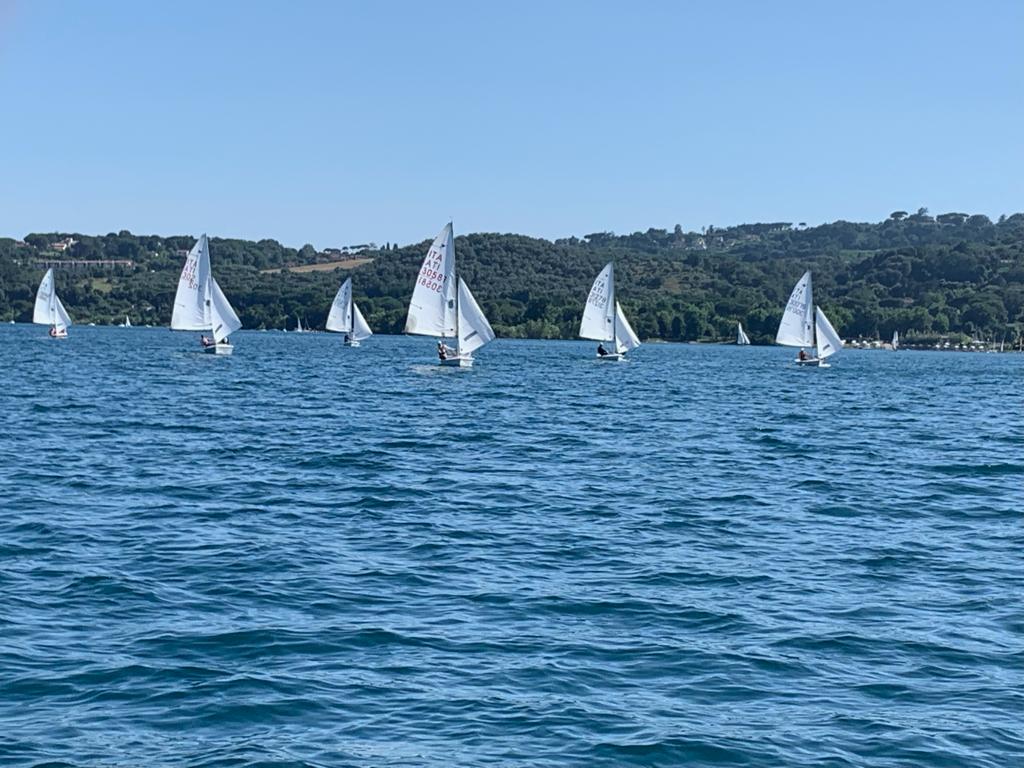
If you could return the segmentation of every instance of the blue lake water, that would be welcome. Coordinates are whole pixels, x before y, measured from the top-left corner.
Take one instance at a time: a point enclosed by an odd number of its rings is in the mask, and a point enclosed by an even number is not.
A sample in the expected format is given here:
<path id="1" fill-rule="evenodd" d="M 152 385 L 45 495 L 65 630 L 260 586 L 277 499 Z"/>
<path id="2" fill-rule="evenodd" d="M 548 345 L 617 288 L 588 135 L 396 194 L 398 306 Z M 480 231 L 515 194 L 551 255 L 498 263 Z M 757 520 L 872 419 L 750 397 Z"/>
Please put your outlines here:
<path id="1" fill-rule="evenodd" d="M 627 364 L 598 363 L 590 343 L 498 341 L 480 352 L 473 371 L 437 368 L 430 339 L 375 337 L 354 351 L 327 334 L 238 333 L 234 358 L 198 353 L 197 336 L 158 329 L 71 328 L 71 339 L 52 342 L 40 326 L 2 326 L 0 330 L 0 764 L 18 766 L 1010 766 L 1024 761 L 1024 355 L 844 351 L 829 370 L 798 370 L 786 349 L 649 344 Z"/>

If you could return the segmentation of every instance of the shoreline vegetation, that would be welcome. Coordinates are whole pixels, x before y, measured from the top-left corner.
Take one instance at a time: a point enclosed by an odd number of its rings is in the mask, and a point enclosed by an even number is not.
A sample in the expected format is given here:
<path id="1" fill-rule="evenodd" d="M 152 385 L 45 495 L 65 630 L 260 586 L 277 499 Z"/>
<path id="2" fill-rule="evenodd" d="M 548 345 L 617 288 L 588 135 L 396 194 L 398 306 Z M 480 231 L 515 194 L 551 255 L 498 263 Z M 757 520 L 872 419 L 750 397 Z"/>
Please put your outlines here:
<path id="1" fill-rule="evenodd" d="M 834 222 L 817 226 L 779 222 L 683 230 L 681 226 L 623 235 L 601 232 L 551 241 L 515 234 L 475 233 L 455 238 L 460 267 L 500 338 L 575 338 L 592 277 L 608 260 L 616 263 L 618 297 L 641 339 L 677 342 L 723 342 L 734 338 L 739 321 L 755 344 L 772 343 L 785 302 L 795 280 L 807 269 L 813 270 L 816 296 L 844 339 L 888 339 L 898 330 L 905 347 L 966 344 L 979 340 L 1016 349 L 1024 329 L 1024 213 L 990 218 L 952 212 L 933 216 L 923 208 L 912 214 L 898 210 L 879 223 Z M 247 329 L 295 329 L 299 317 L 306 328 L 322 329 L 339 283 L 351 275 L 357 300 L 372 328 L 382 334 L 401 334 L 415 277 L 431 240 L 404 246 L 368 244 L 341 249 L 288 248 L 273 240 L 212 239 L 210 249 L 220 282 Z M 183 258 L 197 237 L 136 235 L 125 231 L 98 236 L 62 232 L 29 234 L 22 239 L 0 238 L 0 319 L 30 322 L 36 287 L 45 268 L 54 266 L 58 290 L 77 324 L 120 324 L 127 315 L 134 325 L 167 325 Z"/>

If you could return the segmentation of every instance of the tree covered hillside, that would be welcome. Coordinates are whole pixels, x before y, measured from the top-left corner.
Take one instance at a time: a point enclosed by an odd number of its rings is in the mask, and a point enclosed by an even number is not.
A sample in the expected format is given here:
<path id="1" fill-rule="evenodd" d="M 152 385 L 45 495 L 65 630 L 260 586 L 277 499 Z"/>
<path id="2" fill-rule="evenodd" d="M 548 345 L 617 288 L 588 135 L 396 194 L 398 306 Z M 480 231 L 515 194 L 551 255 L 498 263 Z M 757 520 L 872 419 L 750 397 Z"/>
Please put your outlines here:
<path id="1" fill-rule="evenodd" d="M 812 227 L 786 222 L 705 228 L 700 232 L 654 229 L 627 235 L 600 233 L 551 241 L 519 235 L 484 233 L 456 237 L 458 265 L 500 336 L 574 337 L 591 281 L 606 261 L 616 262 L 618 297 L 642 339 L 703 340 L 732 338 L 737 320 L 743 322 L 755 343 L 772 340 L 788 292 L 806 268 L 814 272 L 815 296 L 843 337 L 888 337 L 895 329 L 905 336 L 959 334 L 1014 339 L 1024 330 L 1024 213 L 991 221 L 986 216 L 949 213 L 933 217 L 924 208 L 915 213 L 895 212 L 882 223 L 838 222 Z M 251 241 L 211 238 L 211 257 L 218 280 L 247 327 L 293 328 L 299 315 L 307 326 L 322 327 L 334 292 L 347 274 L 353 275 L 356 298 L 375 332 L 400 333 L 419 265 L 434 233 L 415 245 L 366 248 L 355 255 L 285 247 L 273 240 Z M 56 233 L 26 235 L 23 241 L 0 239 L 0 317 L 30 321 L 34 293 L 48 259 L 74 263 L 56 267 L 58 291 L 76 322 L 119 323 L 127 313 L 135 324 L 168 325 L 178 272 L 194 237 L 137 236 L 124 231 L 103 236 Z M 120 264 L 80 263 L 119 259 Z"/>

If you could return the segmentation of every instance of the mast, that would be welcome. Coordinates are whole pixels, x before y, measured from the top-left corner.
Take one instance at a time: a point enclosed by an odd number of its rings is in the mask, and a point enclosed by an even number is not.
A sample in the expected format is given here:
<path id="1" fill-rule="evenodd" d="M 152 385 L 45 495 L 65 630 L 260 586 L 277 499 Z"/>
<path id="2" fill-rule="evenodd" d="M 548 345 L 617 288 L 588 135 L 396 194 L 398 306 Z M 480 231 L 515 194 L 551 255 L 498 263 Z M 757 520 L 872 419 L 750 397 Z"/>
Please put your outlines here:
<path id="1" fill-rule="evenodd" d="M 613 265 L 610 277 L 611 277 L 610 284 L 611 289 L 609 299 L 612 308 L 613 344 L 613 354 L 618 354 L 617 335 L 617 306 L 615 303 L 615 290 L 614 267 Z"/>
<path id="2" fill-rule="evenodd" d="M 461 337 L 459 325 L 459 285 L 460 277 L 456 274 L 455 310 L 455 320 L 456 354 L 457 356 L 461 357 Z"/>

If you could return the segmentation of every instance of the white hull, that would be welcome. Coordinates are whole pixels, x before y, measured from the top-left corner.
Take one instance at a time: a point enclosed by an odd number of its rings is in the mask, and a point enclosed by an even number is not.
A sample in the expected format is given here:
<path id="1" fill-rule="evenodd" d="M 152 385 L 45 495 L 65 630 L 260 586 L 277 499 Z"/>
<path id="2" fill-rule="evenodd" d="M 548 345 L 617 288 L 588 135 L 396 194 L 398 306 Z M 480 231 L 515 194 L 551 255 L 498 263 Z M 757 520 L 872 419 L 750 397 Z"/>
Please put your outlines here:
<path id="1" fill-rule="evenodd" d="M 361 347 L 361 342 L 354 340 L 344 341 L 344 346 L 349 347 Z"/>
<path id="2" fill-rule="evenodd" d="M 609 353 L 604 355 L 595 355 L 597 360 L 614 362 L 625 361 L 625 355 L 617 353 Z"/>
<path id="3" fill-rule="evenodd" d="M 49 332 L 49 338 L 60 339 L 65 339 L 69 337 L 67 331 L 53 331 Z"/>
<path id="4" fill-rule="evenodd" d="M 463 355 L 461 356 L 450 356 L 439 361 L 440 366 L 451 367 L 468 368 L 473 366 L 474 358 L 470 355 Z"/>
<path id="5" fill-rule="evenodd" d="M 825 360 L 818 358 L 810 358 L 810 357 L 804 360 L 797 358 L 793 361 L 799 366 L 810 367 L 822 367 L 826 368 L 831 366 Z"/>
<path id="6" fill-rule="evenodd" d="M 203 347 L 203 353 L 219 355 L 231 355 L 233 352 L 233 345 L 224 343 L 215 344 Z"/>

